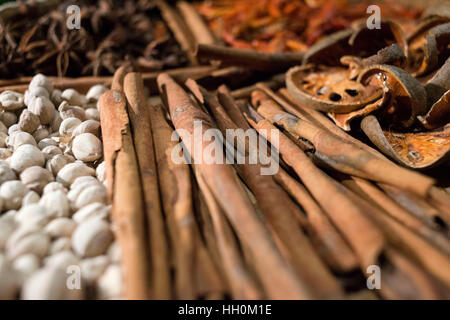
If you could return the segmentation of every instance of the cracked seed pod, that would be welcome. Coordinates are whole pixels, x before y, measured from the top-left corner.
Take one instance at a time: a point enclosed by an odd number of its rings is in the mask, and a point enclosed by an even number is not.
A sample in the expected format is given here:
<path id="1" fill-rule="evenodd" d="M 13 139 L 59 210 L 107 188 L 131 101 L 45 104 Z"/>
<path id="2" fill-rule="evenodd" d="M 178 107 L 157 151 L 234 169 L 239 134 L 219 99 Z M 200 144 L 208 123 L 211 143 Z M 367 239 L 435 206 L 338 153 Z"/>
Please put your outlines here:
<path id="1" fill-rule="evenodd" d="M 39 194 L 41 194 L 45 185 L 55 180 L 54 179 L 53 175 L 47 170 L 39 166 L 33 166 L 26 169 L 21 173 L 20 178 L 23 184 L 29 189 L 35 191 Z"/>
<path id="2" fill-rule="evenodd" d="M 365 85 L 357 81 L 350 80 L 348 69 L 337 67 L 311 66 L 292 67 L 286 74 L 286 83 L 287 89 L 293 98 L 304 105 L 320 111 L 329 112 L 344 113 L 359 109 L 379 99 L 382 95 L 382 88 L 372 85 Z"/>
<path id="3" fill-rule="evenodd" d="M 63 101 L 58 108 L 58 113 L 59 111 L 60 116 L 63 120 L 69 118 L 77 118 L 84 122 L 85 119 L 85 113 L 84 109 L 78 106 L 70 106 L 68 102 L 67 101 Z"/>
<path id="4" fill-rule="evenodd" d="M 3 91 L 0 95 L 0 105 L 4 110 L 11 111 L 19 109 L 23 107 L 24 107 L 24 96 L 21 94 L 13 91 L 7 90 Z"/>
<path id="5" fill-rule="evenodd" d="M 448 57 L 448 44 L 450 40 L 450 22 L 439 24 L 440 20 L 432 19 L 419 26 L 416 32 L 409 38 L 408 71 L 412 73 L 412 75 L 416 77 L 425 75 L 436 69 L 444 59 Z"/>
<path id="6" fill-rule="evenodd" d="M 380 118 L 386 123 L 392 124 L 404 128 L 410 127 L 414 122 L 417 115 L 423 114 L 426 110 L 426 92 L 423 86 L 407 72 L 397 67 L 388 65 L 377 65 L 366 68 L 358 77 L 358 81 L 365 86 L 373 86 L 383 88 L 385 93 L 390 91 L 389 102 L 384 104 L 387 106 L 380 110 Z"/>
<path id="7" fill-rule="evenodd" d="M 44 97 L 36 97 L 38 98 L 32 100 L 28 106 L 28 110 L 29 110 L 33 113 L 39 117 L 41 125 L 42 124 L 47 124 L 51 123 L 54 118 L 55 113 L 56 111 L 55 107 L 51 101 L 48 98 Z"/>
<path id="8" fill-rule="evenodd" d="M 390 157 L 397 162 L 405 166 L 415 169 L 427 169 L 438 165 L 446 161 L 450 158 L 450 124 L 438 130 L 428 132 L 416 133 L 407 133 L 395 132 L 382 129 L 376 117 L 371 115 L 364 118 L 361 123 L 361 128 L 367 136 L 382 152 Z"/>

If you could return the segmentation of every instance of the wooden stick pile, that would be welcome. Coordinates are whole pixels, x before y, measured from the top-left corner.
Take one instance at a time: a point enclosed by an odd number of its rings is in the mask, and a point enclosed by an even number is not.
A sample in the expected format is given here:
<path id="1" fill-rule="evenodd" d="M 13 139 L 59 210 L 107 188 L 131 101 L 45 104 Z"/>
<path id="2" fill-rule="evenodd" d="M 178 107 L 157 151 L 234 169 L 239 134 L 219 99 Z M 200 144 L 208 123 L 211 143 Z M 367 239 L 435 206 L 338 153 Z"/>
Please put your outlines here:
<path id="1" fill-rule="evenodd" d="M 99 102 L 109 193 L 114 219 L 118 227 L 118 237 L 123 249 L 123 263 L 126 297 L 141 299 L 195 299 L 199 298 L 268 299 L 402 298 L 419 299 L 448 298 L 450 294 L 450 241 L 447 226 L 450 221 L 449 195 L 437 187 L 434 180 L 419 173 L 399 167 L 368 146 L 346 134 L 320 113 L 294 103 L 284 89 L 275 92 L 263 84 L 256 85 L 249 99 L 236 100 L 224 84 L 213 91 L 208 91 L 193 79 L 178 82 L 167 73 L 158 76 L 157 83 L 163 105 L 152 105 L 147 98 L 142 75 L 128 72 L 125 67 L 117 71 L 112 81 L 111 90 L 104 94 Z M 279 170 L 273 175 L 261 175 L 261 168 L 268 165 L 249 161 L 250 154 L 261 146 L 251 141 L 204 141 L 200 147 L 188 141 L 198 127 L 197 120 L 202 122 L 201 130 L 217 129 L 224 134 L 230 129 L 256 130 L 263 137 L 274 144 L 279 152 Z M 204 151 L 218 143 L 244 157 L 244 163 L 222 161 L 218 164 L 205 158 Z M 180 143 L 173 138 L 175 128 L 180 136 L 191 164 L 174 162 L 173 154 Z M 381 288 L 368 290 L 374 266 L 381 269 Z M 275 154 L 268 154 L 272 161 L 276 161 Z"/>

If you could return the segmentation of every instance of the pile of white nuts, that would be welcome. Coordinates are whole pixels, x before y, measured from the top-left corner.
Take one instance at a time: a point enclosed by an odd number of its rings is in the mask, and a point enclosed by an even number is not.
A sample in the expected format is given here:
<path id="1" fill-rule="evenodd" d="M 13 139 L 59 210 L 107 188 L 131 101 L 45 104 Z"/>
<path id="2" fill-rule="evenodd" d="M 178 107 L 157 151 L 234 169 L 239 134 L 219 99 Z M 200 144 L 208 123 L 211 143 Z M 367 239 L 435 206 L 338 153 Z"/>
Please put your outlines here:
<path id="1" fill-rule="evenodd" d="M 0 272 L 0 299 L 117 299 L 121 297 L 120 249 L 114 239 L 114 229 L 109 216 L 110 207 L 106 204 L 105 167 L 102 157 L 102 144 L 97 99 L 108 89 L 101 85 L 93 86 L 85 96 L 73 89 L 60 90 L 54 89 L 50 79 L 38 73 L 32 80 L 24 95 L 10 90 L 0 93 Z"/>

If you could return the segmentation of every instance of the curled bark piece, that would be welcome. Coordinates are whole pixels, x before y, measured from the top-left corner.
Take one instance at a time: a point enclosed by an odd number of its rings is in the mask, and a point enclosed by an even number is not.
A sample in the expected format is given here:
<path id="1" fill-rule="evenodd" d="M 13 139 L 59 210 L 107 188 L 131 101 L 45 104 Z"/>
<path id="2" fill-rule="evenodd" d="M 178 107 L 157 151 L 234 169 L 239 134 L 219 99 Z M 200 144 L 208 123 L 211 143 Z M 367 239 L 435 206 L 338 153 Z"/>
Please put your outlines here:
<path id="1" fill-rule="evenodd" d="M 358 79 L 361 84 L 366 85 L 378 86 L 392 91 L 390 101 L 385 109 L 380 111 L 384 122 L 406 128 L 412 125 L 417 115 L 424 113 L 426 110 L 426 92 L 423 86 L 414 78 L 405 71 L 397 67 L 388 65 L 374 65 L 363 70 Z"/>
<path id="2" fill-rule="evenodd" d="M 291 68 L 286 75 L 286 83 L 287 89 L 294 99 L 303 104 L 314 109 L 326 112 L 331 112 L 344 113 L 359 109 L 372 102 L 379 99 L 382 94 L 382 89 L 378 86 L 363 83 L 356 81 L 350 80 L 350 74 L 348 69 L 337 67 L 309 66 Z"/>
<path id="3" fill-rule="evenodd" d="M 209 157 L 202 152 L 215 141 L 204 144 L 204 148 L 193 142 L 194 132 L 200 121 L 202 125 L 200 134 L 203 137 L 206 130 L 214 128 L 212 119 L 192 102 L 189 96 L 170 76 L 163 74 L 158 77 L 158 82 L 161 92 L 164 96 L 170 111 L 172 121 L 176 129 L 180 131 L 183 140 L 195 162 L 199 164 L 199 171 L 211 191 L 233 226 L 239 237 L 252 252 L 253 257 L 256 261 L 257 271 L 261 277 L 261 281 L 269 297 L 276 298 L 308 298 L 312 295 L 296 278 L 295 274 L 282 258 L 263 223 L 259 219 L 243 188 L 238 182 L 238 178 L 230 166 L 226 165 L 224 158 L 220 164 L 203 157 Z M 270 276 L 266 273 L 270 271 Z"/>
<path id="4" fill-rule="evenodd" d="M 359 56 L 369 56 L 390 45 L 393 43 L 397 43 L 400 47 L 406 56 L 408 52 L 408 46 L 406 37 L 398 24 L 392 21 L 386 20 L 380 22 L 380 28 L 371 29 L 367 28 L 367 23 L 365 20 L 357 26 L 355 32 L 354 31 L 348 41 L 350 46 L 357 52 Z"/>
<path id="5" fill-rule="evenodd" d="M 284 128 L 295 137 L 305 139 L 312 143 L 315 149 L 315 152 L 319 152 L 331 160 L 326 162 L 340 172 L 394 185 L 404 190 L 408 190 L 416 194 L 426 197 L 434 181 L 426 176 L 398 166 L 387 161 L 380 159 L 373 155 L 317 127 L 290 114 L 278 111 L 269 101 L 260 105 L 257 111 L 268 120 Z"/>
<path id="6" fill-rule="evenodd" d="M 128 73 L 124 78 L 124 91 L 128 101 L 129 116 L 131 121 L 133 136 L 133 140 L 136 152 L 143 191 L 145 210 L 148 224 L 152 275 L 152 285 L 151 296 L 155 299 L 169 299 L 171 295 L 170 266 L 169 263 L 169 250 L 165 231 L 163 214 L 161 208 L 155 159 L 155 154 L 148 109 L 149 108 L 141 75 L 137 73 Z"/>
<path id="7" fill-rule="evenodd" d="M 333 66 L 340 65 L 340 58 L 345 55 L 351 55 L 353 52 L 351 47 L 348 42 L 349 38 L 350 38 L 354 31 L 355 30 L 350 29 L 346 29 L 335 33 L 331 35 L 326 37 L 320 41 L 309 48 L 305 54 L 303 58 L 302 64 L 305 65 L 312 63 L 315 64 L 323 64 Z"/>
<path id="8" fill-rule="evenodd" d="M 397 162 L 407 167 L 415 169 L 427 169 L 438 165 L 448 159 L 450 154 L 450 125 L 438 130 L 429 132 L 417 133 L 403 133 L 383 131 L 376 117 L 369 115 L 362 120 L 361 127 L 364 132 L 373 143 L 384 153 Z"/>
<path id="9" fill-rule="evenodd" d="M 427 105 L 429 111 L 432 108 L 433 104 L 441 98 L 450 88 L 450 59 L 449 57 L 443 65 L 425 85 L 425 89 L 427 93 Z"/>
<path id="10" fill-rule="evenodd" d="M 144 212 L 138 167 L 126 108 L 126 98 L 123 92 L 111 90 L 104 93 L 99 101 L 100 116 L 106 166 L 108 198 L 112 206 L 112 217 L 117 227 L 117 237 L 122 249 L 122 263 L 125 291 L 125 297 L 132 299 L 147 299 L 149 283 L 148 256 L 144 226 Z"/>
<path id="11" fill-rule="evenodd" d="M 418 116 L 419 121 L 423 124 L 424 127 L 431 130 L 442 126 L 450 122 L 450 89 L 437 101 L 436 101 L 428 112 L 428 113 L 423 116 Z"/>
<path id="12" fill-rule="evenodd" d="M 184 18 L 186 23 L 194 37 L 197 44 L 211 44 L 211 45 L 216 43 L 214 36 L 209 28 L 203 20 L 200 14 L 192 4 L 185 1 L 177 1 L 177 7 L 181 14 Z"/>
<path id="13" fill-rule="evenodd" d="M 161 192 L 161 197 L 172 243 L 172 248 L 175 258 L 175 282 L 176 298 L 181 299 L 195 299 L 195 289 L 192 283 L 192 278 L 194 277 L 195 245 L 196 230 L 192 204 L 191 183 L 189 165 L 182 163 L 173 163 L 171 156 L 171 151 L 178 144 L 170 139 L 173 131 L 166 121 L 161 106 L 155 106 L 149 105 L 149 111 L 152 131 L 154 138 L 155 151 L 158 173 L 158 180 Z"/>
<path id="14" fill-rule="evenodd" d="M 422 29 L 411 37 L 409 41 L 408 69 L 412 74 L 414 76 L 422 76 L 436 69 L 441 61 L 446 58 L 445 54 L 448 58 L 448 44 L 450 40 L 450 23 L 445 23 L 434 26 L 434 22 L 425 26 L 421 26 Z M 428 26 L 431 29 L 427 29 Z"/>

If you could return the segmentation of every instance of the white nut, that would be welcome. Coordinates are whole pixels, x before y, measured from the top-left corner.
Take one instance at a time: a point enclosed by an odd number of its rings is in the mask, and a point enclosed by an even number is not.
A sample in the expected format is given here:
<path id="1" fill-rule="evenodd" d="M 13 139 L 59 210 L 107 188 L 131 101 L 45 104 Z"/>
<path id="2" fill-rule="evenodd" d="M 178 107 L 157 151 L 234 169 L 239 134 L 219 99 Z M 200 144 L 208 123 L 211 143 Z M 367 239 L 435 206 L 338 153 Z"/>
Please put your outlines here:
<path id="1" fill-rule="evenodd" d="M 85 115 L 87 120 L 88 119 L 93 120 L 100 121 L 100 117 L 99 112 L 96 108 L 89 108 L 85 110 Z"/>
<path id="2" fill-rule="evenodd" d="M 51 123 L 54 118 L 56 110 L 54 105 L 53 104 L 48 98 L 44 97 L 38 97 L 34 99 L 33 99 L 28 106 L 28 110 L 30 111 L 39 117 L 41 125 L 42 124 L 47 124 Z"/>
<path id="3" fill-rule="evenodd" d="M 59 238 L 53 241 L 50 248 L 49 254 L 52 255 L 58 252 L 69 250 L 71 249 L 71 240 L 70 238 L 62 237 L 64 238 Z"/>
<path id="4" fill-rule="evenodd" d="M 75 179 L 82 176 L 92 176 L 95 174 L 95 170 L 82 163 L 78 162 L 73 162 L 75 163 L 70 163 L 64 166 L 58 173 L 56 179 L 59 183 L 60 182 L 66 187 L 70 186 Z"/>
<path id="5" fill-rule="evenodd" d="M 0 184 L 2 184 L 7 181 L 16 180 L 17 178 L 16 174 L 15 173 L 12 169 L 5 165 L 0 165 Z"/>
<path id="6" fill-rule="evenodd" d="M 99 159 L 102 155 L 102 144 L 100 140 L 94 135 L 90 133 L 83 133 L 77 136 L 76 136 L 72 144 L 72 151 L 76 159 L 86 162 L 91 162 Z"/>
<path id="7" fill-rule="evenodd" d="M 51 236 L 53 238 L 67 237 L 71 237 L 71 236 L 77 225 L 77 224 L 74 220 L 67 218 L 62 218 L 57 218 L 48 223 L 46 227 L 45 228 L 45 232 Z"/>
<path id="8" fill-rule="evenodd" d="M 10 241 L 8 241 L 7 246 L 7 252 L 10 258 L 13 259 L 25 254 L 35 254 L 37 257 L 42 258 L 46 256 L 50 247 L 50 240 L 49 236 L 42 232 L 37 231 L 29 234 L 21 238 L 16 242 L 14 246 L 10 246 Z"/>
<path id="9" fill-rule="evenodd" d="M 67 193 L 67 189 L 59 182 L 51 182 L 45 186 L 43 190 L 43 194 L 44 194 L 55 191 L 59 190 L 65 193 Z"/>
<path id="10" fill-rule="evenodd" d="M 52 174 L 56 176 L 60 170 L 70 162 L 67 157 L 66 155 L 56 155 L 51 159 L 47 161 L 46 166 L 47 170 L 49 170 Z"/>
<path id="11" fill-rule="evenodd" d="M 98 180 L 95 177 L 91 176 L 80 176 L 73 181 L 70 187 L 71 189 L 78 188 L 78 186 L 82 185 L 86 186 L 91 185 L 95 185 L 100 184 Z"/>
<path id="12" fill-rule="evenodd" d="M 72 246 L 77 254 L 83 257 L 91 257 L 103 254 L 106 250 L 113 239 L 113 235 L 109 227 L 108 223 L 102 220 L 98 219 L 89 219 L 77 226 L 72 236 Z"/>
<path id="13" fill-rule="evenodd" d="M 32 134 L 36 142 L 40 142 L 43 139 L 48 137 L 50 133 L 48 129 L 45 127 L 40 127 Z"/>
<path id="14" fill-rule="evenodd" d="M 78 290 L 76 283 L 72 289 L 68 284 L 68 274 L 66 271 L 59 268 L 49 267 L 44 267 L 33 274 L 24 284 L 22 291 L 21 298 L 25 300 L 74 300 L 83 299 L 84 295 L 83 285 Z"/>
<path id="15" fill-rule="evenodd" d="M 12 112 L 7 111 L 3 113 L 2 120 L 3 124 L 8 128 L 14 124 L 16 124 L 18 119 L 16 114 Z"/>
<path id="16" fill-rule="evenodd" d="M 92 186 L 101 186 L 100 182 L 93 177 L 88 177 L 93 179 L 92 180 L 84 179 L 85 177 L 80 177 L 74 181 L 71 186 L 68 195 L 69 200 L 73 203 L 75 203 L 81 193 L 88 188 Z"/>
<path id="17" fill-rule="evenodd" d="M 22 207 L 35 203 L 38 203 L 40 199 L 40 198 L 39 194 L 34 191 L 29 191 L 24 197 L 22 200 Z"/>
<path id="18" fill-rule="evenodd" d="M 54 139 L 47 137 L 49 138 L 45 138 L 38 142 L 38 148 L 42 150 L 43 149 L 48 146 L 56 146 L 59 144 Z"/>
<path id="19" fill-rule="evenodd" d="M 96 169 L 96 175 L 99 181 L 104 182 L 106 177 L 106 162 L 104 161 L 98 165 Z"/>
<path id="20" fill-rule="evenodd" d="M 52 173 L 45 169 L 41 167 L 37 166 L 33 166 L 26 169 L 21 173 L 20 178 L 23 184 L 24 184 L 31 190 L 35 191 L 41 195 L 43 189 L 46 185 L 54 180 Z"/>
<path id="21" fill-rule="evenodd" d="M 104 255 L 91 258 L 85 259 L 80 262 L 81 274 L 86 281 L 86 282 L 91 283 L 97 280 L 107 268 L 109 264 L 110 260 L 108 256 Z"/>
<path id="22" fill-rule="evenodd" d="M 76 211 L 72 217 L 73 220 L 80 224 L 89 219 L 100 219 L 107 220 L 109 215 L 110 207 L 105 205 L 101 203 L 92 203 Z"/>
<path id="23" fill-rule="evenodd" d="M 115 265 L 110 265 L 99 279 L 97 283 L 97 287 L 98 291 L 99 299 L 117 299 L 121 297 L 122 291 L 122 276 L 120 266 L 113 264 Z"/>
<path id="24" fill-rule="evenodd" d="M 90 101 L 97 101 L 104 92 L 108 91 L 108 88 L 103 85 L 99 84 L 98 85 L 94 85 L 94 86 L 90 88 L 86 95 L 86 98 Z"/>
<path id="25" fill-rule="evenodd" d="M 6 141 L 8 146 L 12 147 L 15 151 L 19 147 L 26 144 L 37 146 L 36 142 L 32 135 L 30 133 L 21 131 L 16 131 L 11 134 Z"/>
<path id="26" fill-rule="evenodd" d="M 58 89 L 55 89 L 51 92 L 50 97 L 51 101 L 56 105 L 59 105 L 62 101 L 62 96 L 61 98 L 62 92 L 62 91 Z"/>
<path id="27" fill-rule="evenodd" d="M 54 217 L 68 217 L 70 214 L 70 207 L 69 202 L 65 193 L 60 190 L 56 190 L 56 191 L 45 193 L 40 200 L 40 204 L 44 206 L 48 209 L 51 216 Z"/>
<path id="28" fill-rule="evenodd" d="M 42 153 L 43 153 L 46 160 L 48 160 L 52 158 L 57 155 L 62 155 L 62 152 L 60 148 L 56 146 L 48 146 L 43 149 L 42 148 Z"/>
<path id="29" fill-rule="evenodd" d="M 36 255 L 32 254 L 26 254 L 16 258 L 13 262 L 12 266 L 15 271 L 21 276 L 22 280 L 22 282 L 26 280 L 30 275 L 39 269 L 40 264 L 40 260 Z"/>
<path id="30" fill-rule="evenodd" d="M 20 109 L 20 108 L 24 107 L 24 96 L 21 94 L 13 91 L 8 90 L 4 91 L 0 94 L 0 104 L 4 109 L 9 111 L 14 110 Z"/>
<path id="31" fill-rule="evenodd" d="M 100 137 L 100 124 L 98 121 L 92 120 L 86 120 L 76 127 L 72 134 L 73 136 L 77 136 L 81 134 L 88 133 L 92 134 L 98 137 Z"/>
<path id="32" fill-rule="evenodd" d="M 68 103 L 72 106 L 82 106 L 86 104 L 87 102 L 87 98 L 83 95 L 79 93 L 74 89 L 67 89 L 62 92 L 61 98 L 69 102 Z"/>
<path id="33" fill-rule="evenodd" d="M 15 132 L 20 131 L 19 126 L 18 124 L 15 124 L 11 125 L 8 129 L 8 135 L 12 135 Z"/>
<path id="34" fill-rule="evenodd" d="M 106 201 L 106 188 L 102 185 L 98 185 L 100 186 L 92 186 L 87 188 L 81 192 L 75 201 L 73 205 L 74 208 L 77 209 L 83 208 L 84 206 L 97 202 L 101 203 L 105 203 Z"/>
<path id="35" fill-rule="evenodd" d="M 30 88 L 37 87 L 41 87 L 45 88 L 48 93 L 49 91 L 49 93 L 53 91 L 53 85 L 50 79 L 44 75 L 42 74 L 36 74 L 32 79 L 29 85 Z"/>
<path id="36" fill-rule="evenodd" d="M 63 120 L 72 117 L 80 119 L 82 121 L 84 121 L 86 117 L 84 109 L 78 106 L 70 106 L 67 101 L 63 101 L 59 107 L 58 108 L 58 109 L 60 116 Z"/>
<path id="37" fill-rule="evenodd" d="M 27 188 L 22 182 L 15 180 L 11 181 L 7 181 L 2 184 L 0 188 L 0 196 L 3 200 L 3 206 L 5 210 L 15 210 L 20 208 L 23 198 L 27 192 Z"/>
<path id="38" fill-rule="evenodd" d="M 43 87 L 39 86 L 35 86 L 33 87 L 29 87 L 29 89 L 25 91 L 24 98 L 24 103 L 27 107 L 28 106 L 32 103 L 34 102 L 32 101 L 38 97 L 40 97 L 49 98 L 49 94 L 47 90 Z"/>
<path id="39" fill-rule="evenodd" d="M 45 160 L 44 156 L 40 150 L 36 147 L 32 145 L 26 144 L 22 145 L 16 149 L 11 157 L 10 167 L 17 172 L 21 172 L 27 168 L 33 166 L 42 166 L 45 164 Z"/>
<path id="40" fill-rule="evenodd" d="M 71 117 L 73 118 L 67 118 L 62 121 L 59 127 L 59 132 L 61 136 L 70 136 L 73 134 L 72 133 L 79 124 L 81 124 L 81 120 L 77 118 Z"/>
<path id="41" fill-rule="evenodd" d="M 38 128 L 40 124 L 40 120 L 39 117 L 30 111 L 26 109 L 24 109 L 21 114 L 19 120 L 18 124 L 20 130 L 30 133 L 32 133 Z"/>
<path id="42" fill-rule="evenodd" d="M 79 261 L 79 260 L 72 252 L 67 250 L 68 251 L 61 251 L 44 259 L 44 265 L 47 267 L 52 267 L 61 269 L 65 271 L 66 271 L 67 267 L 74 265 L 78 265 Z"/>
<path id="43" fill-rule="evenodd" d="M 29 226 L 31 227 L 36 226 L 41 228 L 45 226 L 49 222 L 50 218 L 50 214 L 48 209 L 42 205 L 37 203 L 33 203 L 24 207 L 22 207 L 20 211 L 15 215 L 15 219 L 17 223 L 18 223 L 22 226 Z"/>

